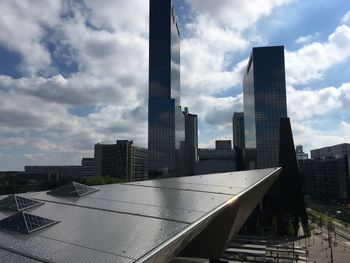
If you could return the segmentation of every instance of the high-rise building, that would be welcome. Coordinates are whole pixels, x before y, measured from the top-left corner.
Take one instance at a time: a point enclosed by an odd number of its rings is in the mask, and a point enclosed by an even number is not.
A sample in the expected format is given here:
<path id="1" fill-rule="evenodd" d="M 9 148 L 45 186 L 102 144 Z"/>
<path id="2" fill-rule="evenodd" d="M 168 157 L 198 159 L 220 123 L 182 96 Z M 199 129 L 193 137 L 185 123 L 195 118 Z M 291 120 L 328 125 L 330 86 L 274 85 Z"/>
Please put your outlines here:
<path id="1" fill-rule="evenodd" d="M 149 46 L 149 82 L 148 121 L 148 158 L 150 175 L 167 174 L 171 176 L 182 176 L 184 172 L 184 159 L 185 123 L 184 116 L 180 107 L 180 36 L 171 0 L 150 0 Z"/>
<path id="2" fill-rule="evenodd" d="M 233 135 L 233 147 L 238 147 L 243 151 L 245 147 L 244 130 L 244 113 L 242 112 L 234 112 L 232 119 Z"/>
<path id="3" fill-rule="evenodd" d="M 279 163 L 279 141 L 280 119 L 287 117 L 286 89 L 285 78 L 284 46 L 274 46 L 272 47 L 261 47 L 253 48 L 245 73 L 243 81 L 244 103 L 245 148 L 249 151 L 256 151 L 256 162 L 255 167 L 250 166 L 250 168 L 260 168 L 277 167 Z"/>
<path id="4" fill-rule="evenodd" d="M 187 107 L 186 106 L 184 111 L 185 121 L 185 175 L 194 175 L 195 171 L 195 164 L 198 160 L 197 154 L 198 146 L 198 122 L 197 115 L 193 114 L 190 114 Z"/>

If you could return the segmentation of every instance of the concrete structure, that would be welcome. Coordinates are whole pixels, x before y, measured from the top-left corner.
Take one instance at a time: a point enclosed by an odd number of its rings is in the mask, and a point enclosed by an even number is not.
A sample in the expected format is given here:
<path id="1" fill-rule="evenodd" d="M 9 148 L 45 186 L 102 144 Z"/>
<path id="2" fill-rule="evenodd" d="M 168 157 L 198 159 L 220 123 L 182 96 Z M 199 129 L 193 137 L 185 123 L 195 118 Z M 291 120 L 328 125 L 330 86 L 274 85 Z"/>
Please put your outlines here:
<path id="1" fill-rule="evenodd" d="M 146 180 L 148 177 L 147 149 L 134 145 L 132 141 L 124 140 L 117 140 L 117 173 L 119 178 L 122 178 L 129 182 L 134 181 Z"/>
<path id="2" fill-rule="evenodd" d="M 184 116 L 180 107 L 180 35 L 173 8 L 171 4 L 171 0 L 150 0 L 149 47 L 149 89 L 148 112 L 148 150 L 149 170 L 151 175 L 158 176 L 156 175 L 182 176 L 185 170 L 185 151 L 184 147 L 185 137 L 185 121 Z"/>
<path id="3" fill-rule="evenodd" d="M 94 176 L 94 172 L 95 170 L 94 165 L 95 167 L 95 162 L 94 158 L 82 158 L 81 162 L 81 166 L 83 167 L 86 174 L 86 175 L 90 176 Z"/>
<path id="4" fill-rule="evenodd" d="M 301 145 L 297 145 L 296 148 L 296 156 L 298 161 L 300 160 L 304 160 L 308 159 L 308 154 L 303 152 L 303 146 Z"/>
<path id="5" fill-rule="evenodd" d="M 216 140 L 216 148 L 214 149 L 206 148 L 208 149 L 198 149 L 198 157 L 199 161 L 195 165 L 195 174 L 199 175 L 200 174 L 218 173 L 223 172 L 235 171 L 235 151 L 231 147 L 231 140 Z"/>
<path id="6" fill-rule="evenodd" d="M 245 147 L 244 128 L 244 113 L 242 112 L 235 112 L 233 115 L 232 119 L 233 135 L 233 147 L 237 147 L 242 151 L 244 151 Z"/>
<path id="7" fill-rule="evenodd" d="M 244 105 L 245 148 L 251 152 L 256 150 L 256 164 L 249 164 L 249 167 L 264 168 L 278 166 L 279 160 L 279 139 L 280 119 L 287 117 L 286 89 L 285 78 L 284 51 L 284 46 L 276 46 L 272 47 L 261 47 L 253 48 L 245 73 L 243 81 Z"/>
<path id="8" fill-rule="evenodd" d="M 105 185 L 90 187 L 74 183 L 50 192 L 34 192 L 11 196 L 0 196 L 0 262 L 47 262 L 58 263 L 102 262 L 106 263 L 125 262 L 169 262 L 175 257 L 218 259 L 223 253 L 229 242 L 238 232 L 251 212 L 278 177 L 280 172 L 280 168 L 262 170 L 164 179 L 123 184 Z"/>
<path id="9" fill-rule="evenodd" d="M 122 140 L 118 140 L 116 144 L 95 144 L 95 176 L 110 176 L 119 178 L 128 181 L 142 180 L 147 179 L 148 170 L 147 153 L 147 149 L 134 145 L 132 141 Z"/>
<path id="10" fill-rule="evenodd" d="M 198 120 L 197 115 L 193 114 L 190 114 L 187 107 L 185 107 L 184 115 L 185 117 L 185 175 L 194 175 L 195 173 L 195 165 L 198 161 Z"/>

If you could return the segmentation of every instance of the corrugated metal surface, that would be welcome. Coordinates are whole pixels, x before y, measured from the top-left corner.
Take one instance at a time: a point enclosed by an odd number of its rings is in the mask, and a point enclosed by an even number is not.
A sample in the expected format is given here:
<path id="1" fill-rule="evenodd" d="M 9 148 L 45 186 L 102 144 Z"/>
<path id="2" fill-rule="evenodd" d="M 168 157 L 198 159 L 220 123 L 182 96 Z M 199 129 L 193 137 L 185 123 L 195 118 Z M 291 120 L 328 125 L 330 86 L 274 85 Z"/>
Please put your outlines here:
<path id="1" fill-rule="evenodd" d="M 0 229 L 0 247 L 11 249 L 19 254 L 0 249 L 0 262 L 12 262 L 2 260 L 12 258 L 14 263 L 24 261 L 16 261 L 20 254 L 53 262 L 132 262 L 157 249 L 176 235 L 199 222 L 209 213 L 226 202 L 235 195 L 247 189 L 261 180 L 274 171 L 274 169 L 266 169 L 266 170 L 196 176 L 181 178 L 173 178 L 118 185 L 97 186 L 101 190 L 79 198 L 64 198 L 48 195 L 44 192 L 22 194 L 22 196 L 43 201 L 43 205 L 25 211 L 38 216 L 50 218 L 59 222 L 51 226 L 28 235 L 5 231 Z M 0 211 L 0 220 L 12 214 L 8 212 Z"/>
<path id="2" fill-rule="evenodd" d="M 5 250 L 0 248 L 0 262 L 7 263 L 36 263 L 43 262 L 28 257 Z"/>

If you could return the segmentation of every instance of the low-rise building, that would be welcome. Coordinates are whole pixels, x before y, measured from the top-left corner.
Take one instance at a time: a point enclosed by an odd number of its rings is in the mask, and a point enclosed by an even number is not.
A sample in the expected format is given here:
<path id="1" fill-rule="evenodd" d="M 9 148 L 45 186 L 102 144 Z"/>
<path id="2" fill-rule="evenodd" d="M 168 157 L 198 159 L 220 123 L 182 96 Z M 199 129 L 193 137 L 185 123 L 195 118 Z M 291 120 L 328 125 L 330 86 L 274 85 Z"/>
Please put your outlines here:
<path id="1" fill-rule="evenodd" d="M 311 150 L 311 159 L 321 159 L 334 158 L 341 157 L 345 155 L 350 155 L 350 144 L 348 143 L 341 143 L 343 144 L 339 144 L 331 146 L 321 148 L 317 149 Z"/>
<path id="2" fill-rule="evenodd" d="M 313 159 L 299 161 L 300 171 L 304 186 L 304 192 L 312 198 L 330 201 L 350 201 L 350 168 L 349 164 L 350 160 L 349 147 L 350 144 L 338 144 L 340 145 L 331 146 L 313 150 L 311 152 L 311 156 Z"/>
<path id="3" fill-rule="evenodd" d="M 200 174 L 218 173 L 223 172 L 228 172 L 235 171 L 235 151 L 231 147 L 231 140 L 221 140 L 216 142 L 216 148 L 213 149 L 211 148 L 198 149 L 198 157 L 199 161 L 195 165 L 195 174 L 199 175 Z"/>
<path id="4" fill-rule="evenodd" d="M 148 172 L 147 149 L 142 147 L 136 146 L 133 141 L 123 140 L 119 140 L 114 144 L 99 144 L 101 143 L 95 145 L 95 176 L 107 176 L 116 177 L 122 179 L 126 181 L 131 181 L 144 180 L 148 178 Z"/>

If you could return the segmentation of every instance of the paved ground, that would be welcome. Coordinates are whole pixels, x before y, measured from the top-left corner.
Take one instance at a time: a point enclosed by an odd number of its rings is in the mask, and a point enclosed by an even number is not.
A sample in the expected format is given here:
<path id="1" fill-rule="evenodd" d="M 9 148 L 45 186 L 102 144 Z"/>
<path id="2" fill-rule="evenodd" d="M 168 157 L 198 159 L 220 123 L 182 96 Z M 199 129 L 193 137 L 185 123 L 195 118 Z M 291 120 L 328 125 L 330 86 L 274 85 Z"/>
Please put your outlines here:
<path id="1" fill-rule="evenodd" d="M 315 262 L 319 263 L 328 262 L 332 262 L 330 257 L 331 253 L 330 249 L 328 245 L 327 236 L 327 232 L 324 228 L 321 234 L 320 228 L 317 230 L 313 231 L 312 236 L 309 238 L 301 241 L 305 246 L 305 240 L 306 242 L 307 248 L 309 252 L 308 262 Z M 338 235 L 333 240 L 333 253 L 334 257 L 333 262 L 336 263 L 350 263 L 350 241 L 346 240 Z"/>

